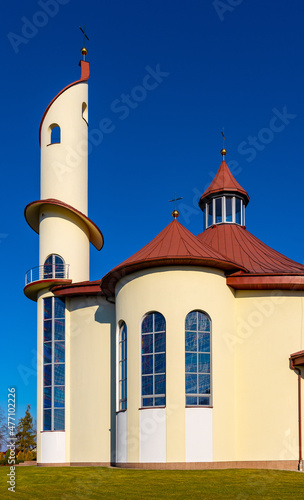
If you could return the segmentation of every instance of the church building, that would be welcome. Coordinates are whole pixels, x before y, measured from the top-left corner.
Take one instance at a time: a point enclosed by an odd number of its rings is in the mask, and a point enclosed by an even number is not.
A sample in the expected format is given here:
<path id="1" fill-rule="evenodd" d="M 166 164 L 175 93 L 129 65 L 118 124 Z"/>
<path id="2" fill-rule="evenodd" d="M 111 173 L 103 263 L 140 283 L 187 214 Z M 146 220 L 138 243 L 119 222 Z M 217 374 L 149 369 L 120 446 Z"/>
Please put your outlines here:
<path id="1" fill-rule="evenodd" d="M 245 226 L 245 214 L 249 196 L 232 175 L 225 161 L 226 150 L 221 151 L 222 159 L 217 174 L 200 199 L 199 205 L 203 213 L 205 230 L 195 236 L 178 221 L 178 211 L 174 209 L 172 221 L 144 247 L 96 281 L 89 281 L 89 243 L 99 250 L 103 248 L 103 234 L 88 216 L 88 84 L 90 73 L 87 51 L 83 47 L 80 79 L 65 87 L 48 105 L 41 120 L 39 133 L 41 152 L 41 197 L 25 207 L 25 220 L 39 236 L 39 265 L 26 272 L 25 296 L 37 303 L 37 340 L 38 362 L 37 403 L 37 465 L 91 465 L 166 469 L 228 468 L 233 467 L 296 469 L 302 470 L 301 401 L 304 371 L 304 266 L 275 251 L 250 233 Z"/>

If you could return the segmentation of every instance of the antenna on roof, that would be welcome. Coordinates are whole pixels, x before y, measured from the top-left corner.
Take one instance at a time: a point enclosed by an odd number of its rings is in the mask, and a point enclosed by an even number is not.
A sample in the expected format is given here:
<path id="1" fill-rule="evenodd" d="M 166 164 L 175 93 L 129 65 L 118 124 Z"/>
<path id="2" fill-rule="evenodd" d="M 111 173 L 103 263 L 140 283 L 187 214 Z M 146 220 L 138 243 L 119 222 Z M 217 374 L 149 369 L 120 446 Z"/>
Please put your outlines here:
<path id="1" fill-rule="evenodd" d="M 176 191 L 175 193 L 175 197 L 171 200 L 168 201 L 170 202 L 174 202 L 174 209 L 172 213 L 173 218 L 177 218 L 179 215 L 179 213 L 176 208 L 176 202 L 179 200 L 184 199 L 181 197 L 177 198 L 176 195 Z"/>
<path id="2" fill-rule="evenodd" d="M 86 38 L 88 41 L 89 39 L 85 32 L 85 25 L 83 29 L 79 25 L 79 28 L 83 34 L 83 46 L 81 50 L 81 53 L 83 57 L 84 62 L 85 60 L 85 56 L 86 56 L 88 52 L 85 46 L 86 42 Z"/>
<path id="3" fill-rule="evenodd" d="M 223 139 L 223 147 L 221 151 L 221 154 L 224 159 L 224 155 L 225 156 L 227 152 L 225 148 L 224 147 L 224 142 L 226 139 L 225 135 L 224 134 L 224 126 L 223 129 L 221 132 Z"/>

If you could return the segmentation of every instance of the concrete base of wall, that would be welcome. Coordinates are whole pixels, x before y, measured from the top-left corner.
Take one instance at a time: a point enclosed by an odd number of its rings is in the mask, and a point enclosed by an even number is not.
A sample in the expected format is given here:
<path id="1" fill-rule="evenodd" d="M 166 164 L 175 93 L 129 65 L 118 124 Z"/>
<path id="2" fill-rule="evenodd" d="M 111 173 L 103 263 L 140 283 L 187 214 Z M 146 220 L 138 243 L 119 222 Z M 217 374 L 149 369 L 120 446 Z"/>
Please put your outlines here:
<path id="1" fill-rule="evenodd" d="M 177 470 L 220 469 L 267 469 L 290 470 L 298 470 L 298 461 L 294 460 L 287 460 L 283 461 L 277 460 L 279 461 L 247 461 L 215 462 L 203 462 L 157 463 L 119 463 L 115 465 L 118 467 L 124 468 L 147 469 L 160 469 Z"/>
<path id="2" fill-rule="evenodd" d="M 112 465 L 108 462 L 74 462 L 70 463 L 37 463 L 38 468 L 39 467 L 109 467 Z"/>
<path id="3" fill-rule="evenodd" d="M 289 470 L 298 470 L 298 460 L 289 460 L 279 461 L 247 461 L 215 462 L 187 462 L 165 463 L 117 463 L 114 466 L 118 468 L 147 469 L 188 470 L 200 470 L 223 469 L 266 469 Z M 37 463 L 37 467 L 113 467 L 114 465 L 107 462 L 74 462 L 70 463 Z"/>

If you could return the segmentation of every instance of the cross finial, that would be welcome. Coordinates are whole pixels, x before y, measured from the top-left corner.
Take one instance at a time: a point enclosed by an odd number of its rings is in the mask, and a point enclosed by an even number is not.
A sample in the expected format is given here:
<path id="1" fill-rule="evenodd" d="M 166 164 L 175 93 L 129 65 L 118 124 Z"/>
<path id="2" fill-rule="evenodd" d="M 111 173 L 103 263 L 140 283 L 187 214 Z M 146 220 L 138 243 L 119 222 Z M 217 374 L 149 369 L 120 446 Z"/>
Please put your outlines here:
<path id="1" fill-rule="evenodd" d="M 223 139 L 223 149 L 222 147 L 221 154 L 223 158 L 225 156 L 227 152 L 225 148 L 224 147 L 224 141 L 226 141 L 226 138 L 224 134 L 224 126 L 223 129 L 221 132 Z"/>
<path id="2" fill-rule="evenodd" d="M 176 218 L 179 216 L 179 213 L 176 208 L 176 202 L 179 200 L 184 199 L 181 197 L 177 198 L 176 195 L 176 191 L 175 193 L 175 197 L 171 200 L 168 201 L 170 202 L 174 202 L 174 212 L 173 210 L 172 215 L 175 219 Z"/>
<path id="3" fill-rule="evenodd" d="M 85 56 L 86 56 L 88 51 L 87 50 L 85 46 L 86 42 L 86 38 L 88 41 L 89 39 L 85 32 L 85 25 L 82 29 L 79 25 L 79 28 L 83 34 L 83 46 L 81 50 L 81 54 L 83 55 L 83 60 L 85 60 Z"/>

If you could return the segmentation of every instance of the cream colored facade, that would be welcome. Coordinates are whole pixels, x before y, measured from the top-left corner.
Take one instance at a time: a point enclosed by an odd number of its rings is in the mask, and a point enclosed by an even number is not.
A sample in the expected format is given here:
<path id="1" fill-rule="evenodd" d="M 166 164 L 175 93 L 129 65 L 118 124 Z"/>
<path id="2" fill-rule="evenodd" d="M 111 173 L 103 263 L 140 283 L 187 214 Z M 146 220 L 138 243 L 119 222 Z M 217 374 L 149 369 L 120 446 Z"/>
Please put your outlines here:
<path id="1" fill-rule="evenodd" d="M 42 465 L 56 464 L 119 465 L 127 467 L 171 467 L 176 468 L 236 466 L 296 467 L 299 457 L 298 402 L 297 375 L 290 365 L 289 356 L 304 349 L 303 301 L 304 291 L 275 289 L 238 290 L 227 285 L 227 275 L 238 268 L 235 263 L 223 261 L 214 249 L 198 263 L 195 255 L 206 250 L 199 242 L 194 257 L 186 254 L 178 265 L 174 255 L 165 256 L 159 265 L 135 261 L 134 269 L 123 275 L 114 270 L 112 277 L 116 285 L 112 291 L 106 283 L 107 276 L 100 282 L 89 282 L 89 244 L 92 240 L 92 222 L 87 219 L 88 84 L 84 77 L 58 95 L 47 109 L 41 128 L 41 202 L 37 207 L 39 234 L 39 264 L 43 271 L 47 257 L 58 256 L 69 266 L 69 276 L 62 276 L 52 266 L 53 277 L 43 275 L 29 283 L 24 292 L 37 301 L 38 397 L 37 432 L 38 463 Z M 185 385 L 185 318 L 192 311 L 204 312 L 211 320 L 211 404 L 207 406 L 186 406 Z M 141 366 L 142 362 L 141 327 L 144 317 L 153 312 L 162 313 L 166 322 L 166 406 L 142 407 Z M 44 410 L 56 412 L 55 390 L 55 365 L 60 363 L 56 357 L 56 311 L 52 313 L 51 340 L 45 338 L 46 321 L 45 303 L 48 297 L 64 301 L 65 309 L 64 328 L 64 381 L 64 428 L 57 429 L 54 415 L 50 425 L 45 422 Z M 127 410 L 120 410 L 120 361 L 119 338 L 122 321 L 127 326 Z M 51 129 L 58 124 L 61 130 L 60 143 L 51 144 Z M 183 234 L 184 241 L 190 237 L 191 248 L 196 245 L 194 237 Z M 46 365 L 51 373 L 51 382 L 45 382 Z M 28 215 L 30 225 L 35 228 L 34 215 Z M 98 229 L 93 229 L 101 243 L 102 236 Z M 46 386 L 51 394 L 48 401 Z"/>

